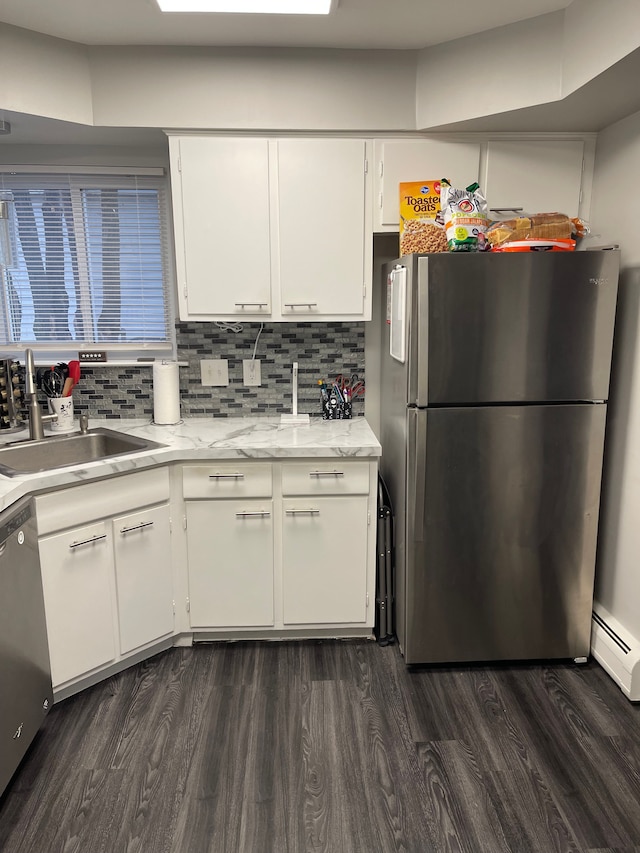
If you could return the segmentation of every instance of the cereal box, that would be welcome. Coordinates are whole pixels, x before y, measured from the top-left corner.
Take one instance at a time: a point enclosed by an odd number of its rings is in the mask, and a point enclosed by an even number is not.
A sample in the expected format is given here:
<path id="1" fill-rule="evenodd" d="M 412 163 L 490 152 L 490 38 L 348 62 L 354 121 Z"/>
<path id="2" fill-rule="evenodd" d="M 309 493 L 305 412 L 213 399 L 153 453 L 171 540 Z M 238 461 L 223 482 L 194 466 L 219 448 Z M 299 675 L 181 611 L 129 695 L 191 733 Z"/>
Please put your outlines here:
<path id="1" fill-rule="evenodd" d="M 446 234 L 440 220 L 440 180 L 426 180 L 428 181 L 404 182 L 399 184 L 400 200 L 400 254 L 439 252 L 447 252 Z"/>

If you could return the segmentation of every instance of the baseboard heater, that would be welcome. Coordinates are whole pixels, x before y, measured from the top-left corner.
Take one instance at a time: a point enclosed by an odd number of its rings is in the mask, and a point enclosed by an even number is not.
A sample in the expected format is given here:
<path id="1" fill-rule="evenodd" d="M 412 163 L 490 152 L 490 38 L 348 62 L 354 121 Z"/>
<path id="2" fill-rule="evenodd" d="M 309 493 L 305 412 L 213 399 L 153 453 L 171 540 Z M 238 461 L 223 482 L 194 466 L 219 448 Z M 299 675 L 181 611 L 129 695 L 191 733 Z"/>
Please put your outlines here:
<path id="1" fill-rule="evenodd" d="M 630 701 L 640 701 L 640 641 L 627 632 L 620 623 L 595 601 L 592 616 L 591 651 L 594 657 L 620 687 Z"/>

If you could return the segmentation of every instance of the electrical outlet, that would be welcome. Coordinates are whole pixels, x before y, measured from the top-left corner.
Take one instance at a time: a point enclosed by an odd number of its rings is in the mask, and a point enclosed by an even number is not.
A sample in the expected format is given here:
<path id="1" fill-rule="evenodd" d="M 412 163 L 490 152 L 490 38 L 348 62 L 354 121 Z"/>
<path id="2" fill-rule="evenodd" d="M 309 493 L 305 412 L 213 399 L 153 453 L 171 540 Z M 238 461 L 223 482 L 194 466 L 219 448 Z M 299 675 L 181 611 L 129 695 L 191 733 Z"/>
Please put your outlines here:
<path id="1" fill-rule="evenodd" d="M 243 382 L 245 386 L 261 386 L 261 363 L 259 359 L 245 359 L 243 362 Z"/>
<path id="2" fill-rule="evenodd" d="M 227 359 L 207 359 L 200 361 L 201 369 L 201 382 L 203 386 L 229 386 L 228 365 Z"/>

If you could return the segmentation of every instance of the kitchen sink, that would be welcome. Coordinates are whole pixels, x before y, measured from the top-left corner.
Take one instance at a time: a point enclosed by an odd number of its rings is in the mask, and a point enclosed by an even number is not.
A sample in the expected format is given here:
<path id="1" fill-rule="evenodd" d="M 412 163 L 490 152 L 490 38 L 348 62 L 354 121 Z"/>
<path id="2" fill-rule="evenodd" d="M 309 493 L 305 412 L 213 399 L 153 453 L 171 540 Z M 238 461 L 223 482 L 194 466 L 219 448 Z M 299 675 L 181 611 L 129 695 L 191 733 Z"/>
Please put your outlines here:
<path id="1" fill-rule="evenodd" d="M 13 442 L 0 447 L 0 474 L 9 477 L 52 470 L 64 467 L 97 461 L 118 456 L 123 456 L 165 446 L 157 442 L 104 428 L 95 428 L 86 432 L 46 438 L 42 440 Z"/>

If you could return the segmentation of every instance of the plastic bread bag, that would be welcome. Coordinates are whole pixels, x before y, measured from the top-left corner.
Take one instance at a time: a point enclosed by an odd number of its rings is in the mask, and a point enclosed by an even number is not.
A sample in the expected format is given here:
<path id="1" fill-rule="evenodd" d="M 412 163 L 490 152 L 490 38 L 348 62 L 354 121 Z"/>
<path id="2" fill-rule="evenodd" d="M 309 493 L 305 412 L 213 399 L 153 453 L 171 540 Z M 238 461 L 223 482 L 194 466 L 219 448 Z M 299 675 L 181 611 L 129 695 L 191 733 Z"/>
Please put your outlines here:
<path id="1" fill-rule="evenodd" d="M 529 239 L 507 242 L 499 246 L 495 246 L 491 248 L 491 253 L 512 252 L 543 252 L 574 251 L 576 247 L 576 241 L 569 238 L 567 239 L 543 240 Z"/>
<path id="2" fill-rule="evenodd" d="M 506 220 L 492 222 L 487 231 L 487 239 L 493 249 L 509 243 L 520 242 L 526 240 L 560 240 L 579 239 L 588 233 L 588 226 L 581 219 L 571 218 L 561 212 L 551 212 L 529 215 L 522 215 L 518 217 Z"/>
<path id="3" fill-rule="evenodd" d="M 441 179 L 441 207 L 444 213 L 444 218 L 448 247 L 450 252 L 473 252 L 482 251 L 489 248 L 486 238 L 486 233 L 489 223 L 487 203 L 476 182 L 464 189 L 457 189 L 451 186 L 447 180 Z"/>

